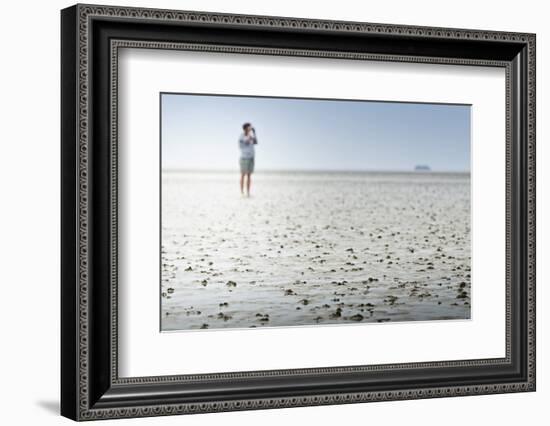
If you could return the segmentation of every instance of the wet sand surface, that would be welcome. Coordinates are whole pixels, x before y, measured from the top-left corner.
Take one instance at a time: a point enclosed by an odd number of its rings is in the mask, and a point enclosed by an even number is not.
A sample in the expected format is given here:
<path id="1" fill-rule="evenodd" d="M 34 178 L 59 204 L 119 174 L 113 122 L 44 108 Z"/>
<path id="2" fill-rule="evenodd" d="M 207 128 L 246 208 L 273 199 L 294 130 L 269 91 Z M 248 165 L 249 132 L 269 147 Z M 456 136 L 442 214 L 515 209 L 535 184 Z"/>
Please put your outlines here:
<path id="1" fill-rule="evenodd" d="M 162 180 L 161 330 L 166 331 L 200 329 L 238 328 L 456 319 L 470 319 L 471 290 L 470 269 L 470 174 L 408 173 L 258 173 L 253 176 L 252 198 L 241 198 L 238 187 L 238 174 L 215 172 L 163 172 Z"/>

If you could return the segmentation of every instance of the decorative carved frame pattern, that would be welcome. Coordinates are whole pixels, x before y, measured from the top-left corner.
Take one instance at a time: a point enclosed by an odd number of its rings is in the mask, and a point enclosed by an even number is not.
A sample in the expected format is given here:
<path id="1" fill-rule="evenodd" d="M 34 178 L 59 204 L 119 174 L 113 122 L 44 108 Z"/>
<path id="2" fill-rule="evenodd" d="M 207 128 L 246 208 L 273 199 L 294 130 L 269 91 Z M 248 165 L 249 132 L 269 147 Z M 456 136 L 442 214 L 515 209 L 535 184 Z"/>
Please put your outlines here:
<path id="1" fill-rule="evenodd" d="M 77 384 L 78 396 L 77 419 L 84 420 L 238 410 L 424 398 L 524 391 L 535 390 L 535 38 L 533 34 L 378 24 L 257 16 L 86 5 L 78 5 L 78 52 L 77 75 L 78 101 L 78 147 L 77 151 L 78 201 L 77 236 L 78 258 L 77 296 L 78 340 Z M 192 22 L 272 28 L 295 28 L 328 31 L 391 34 L 404 34 L 417 37 L 519 42 L 526 44 L 528 52 L 527 96 L 528 100 L 527 132 L 528 136 L 528 179 L 527 183 L 528 225 L 527 267 L 528 321 L 527 363 L 528 381 L 474 386 L 458 386 L 373 392 L 341 393 L 295 397 L 281 397 L 194 403 L 179 403 L 123 408 L 92 408 L 89 399 L 89 319 L 88 315 L 89 239 L 89 144 L 88 121 L 90 92 L 89 75 L 90 20 L 96 17 L 113 17 L 154 21 Z M 111 156 L 113 163 L 111 170 L 111 227 L 111 282 L 112 288 L 111 311 L 111 336 L 112 342 L 111 379 L 113 383 L 165 383 L 189 380 L 212 380 L 222 378 L 238 378 L 250 376 L 302 375 L 314 372 L 324 374 L 347 371 L 366 371 L 392 369 L 466 365 L 502 364 L 510 361 L 510 242 L 510 160 L 510 67 L 507 62 L 449 58 L 404 56 L 321 51 L 153 42 L 134 40 L 111 40 L 111 47 Z M 507 235 L 506 284 L 506 358 L 427 363 L 401 364 L 354 367 L 331 367 L 318 369 L 284 370 L 207 375 L 119 378 L 117 371 L 117 208 L 117 130 L 116 126 L 118 49 L 122 47 L 211 51 L 245 54 L 289 55 L 386 61 L 438 63 L 506 67 L 507 150 L 506 157 L 506 231 Z"/>

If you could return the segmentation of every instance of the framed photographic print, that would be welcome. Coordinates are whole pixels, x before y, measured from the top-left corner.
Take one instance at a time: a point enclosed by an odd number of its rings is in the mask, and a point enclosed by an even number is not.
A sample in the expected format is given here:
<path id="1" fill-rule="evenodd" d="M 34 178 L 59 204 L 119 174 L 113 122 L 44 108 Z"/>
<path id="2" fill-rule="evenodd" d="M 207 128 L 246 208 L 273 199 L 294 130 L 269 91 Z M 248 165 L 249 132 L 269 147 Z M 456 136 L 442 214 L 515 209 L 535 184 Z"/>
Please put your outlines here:
<path id="1" fill-rule="evenodd" d="M 62 306 L 61 413 L 74 420 L 86 420 L 529 391 L 535 391 L 535 35 L 517 33 L 87 5 L 77 5 L 61 11 L 62 87 Z"/>

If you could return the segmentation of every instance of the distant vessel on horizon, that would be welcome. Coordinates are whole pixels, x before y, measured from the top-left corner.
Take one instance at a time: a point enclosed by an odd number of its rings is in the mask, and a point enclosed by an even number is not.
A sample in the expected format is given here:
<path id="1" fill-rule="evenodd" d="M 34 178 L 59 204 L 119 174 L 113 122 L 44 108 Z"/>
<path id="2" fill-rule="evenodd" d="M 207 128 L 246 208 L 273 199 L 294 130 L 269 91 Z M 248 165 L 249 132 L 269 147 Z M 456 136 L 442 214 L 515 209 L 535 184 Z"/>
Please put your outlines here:
<path id="1" fill-rule="evenodd" d="M 427 165 L 416 165 L 414 170 L 417 171 L 431 171 L 430 167 Z"/>

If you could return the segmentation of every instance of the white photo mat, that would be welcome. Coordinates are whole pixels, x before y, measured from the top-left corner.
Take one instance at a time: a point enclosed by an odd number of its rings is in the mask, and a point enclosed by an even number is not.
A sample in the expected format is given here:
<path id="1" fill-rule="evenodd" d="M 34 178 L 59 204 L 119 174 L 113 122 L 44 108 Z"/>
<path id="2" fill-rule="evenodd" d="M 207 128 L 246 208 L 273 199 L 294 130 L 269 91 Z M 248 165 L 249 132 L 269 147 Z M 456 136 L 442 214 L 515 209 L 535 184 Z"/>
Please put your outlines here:
<path id="1" fill-rule="evenodd" d="M 411 362 L 496 358 L 505 356 L 505 72 L 503 68 L 343 60 L 320 58 L 290 57 L 124 48 L 119 50 L 118 90 L 119 252 L 118 311 L 119 377 L 126 377 L 324 367 Z M 472 254 L 472 315 L 470 320 L 316 326 L 160 333 L 160 274 L 160 179 L 159 102 L 160 92 L 200 93 L 471 104 Z"/>

